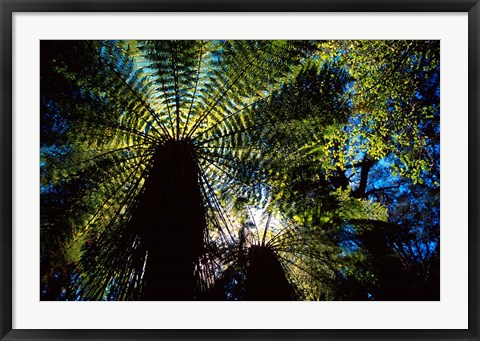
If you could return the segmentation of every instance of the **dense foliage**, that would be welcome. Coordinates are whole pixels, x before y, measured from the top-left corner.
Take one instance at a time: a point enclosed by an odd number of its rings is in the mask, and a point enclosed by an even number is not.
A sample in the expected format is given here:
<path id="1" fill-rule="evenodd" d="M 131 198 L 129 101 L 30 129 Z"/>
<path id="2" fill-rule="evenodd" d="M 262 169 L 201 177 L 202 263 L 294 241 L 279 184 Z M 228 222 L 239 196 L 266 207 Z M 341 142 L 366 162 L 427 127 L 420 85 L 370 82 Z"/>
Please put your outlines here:
<path id="1" fill-rule="evenodd" d="M 41 300 L 439 300 L 439 271 L 440 101 L 440 41 L 41 41 Z"/>

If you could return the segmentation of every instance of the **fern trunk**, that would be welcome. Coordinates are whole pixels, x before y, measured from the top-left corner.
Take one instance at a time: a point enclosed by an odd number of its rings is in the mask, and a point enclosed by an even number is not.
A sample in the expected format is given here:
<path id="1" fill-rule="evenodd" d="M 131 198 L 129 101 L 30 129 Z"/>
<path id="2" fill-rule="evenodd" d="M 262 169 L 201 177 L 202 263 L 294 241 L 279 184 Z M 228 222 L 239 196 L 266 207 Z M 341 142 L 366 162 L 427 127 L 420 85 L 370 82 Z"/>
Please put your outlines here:
<path id="1" fill-rule="evenodd" d="M 249 265 L 246 276 L 245 300 L 264 301 L 287 301 L 295 299 L 295 295 L 294 290 L 286 278 L 284 270 L 274 251 L 268 247 L 264 246 L 252 246 L 249 251 Z"/>
<path id="2" fill-rule="evenodd" d="M 193 300 L 195 296 L 195 264 L 202 252 L 204 232 L 206 227 L 205 216 L 205 210 L 202 202 L 199 181 L 199 168 L 195 151 L 190 141 L 172 141 L 165 142 L 156 152 L 153 164 L 131 222 L 141 229 L 148 254 L 146 263 L 142 293 L 142 300 Z"/>

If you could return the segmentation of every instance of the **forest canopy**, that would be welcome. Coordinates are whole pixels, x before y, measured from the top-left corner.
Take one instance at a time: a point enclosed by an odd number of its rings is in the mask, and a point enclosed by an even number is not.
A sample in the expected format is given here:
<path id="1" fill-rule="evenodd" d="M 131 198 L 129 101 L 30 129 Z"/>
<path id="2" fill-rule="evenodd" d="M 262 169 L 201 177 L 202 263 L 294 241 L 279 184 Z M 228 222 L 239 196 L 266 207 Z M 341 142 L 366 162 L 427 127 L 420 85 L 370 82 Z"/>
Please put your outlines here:
<path id="1" fill-rule="evenodd" d="M 440 41 L 415 40 L 289 41 L 213 41 L 174 40 L 142 41 L 48 41 L 41 41 L 40 61 L 41 71 L 41 113 L 40 186 L 41 204 L 40 293 L 43 300 L 440 300 Z"/>

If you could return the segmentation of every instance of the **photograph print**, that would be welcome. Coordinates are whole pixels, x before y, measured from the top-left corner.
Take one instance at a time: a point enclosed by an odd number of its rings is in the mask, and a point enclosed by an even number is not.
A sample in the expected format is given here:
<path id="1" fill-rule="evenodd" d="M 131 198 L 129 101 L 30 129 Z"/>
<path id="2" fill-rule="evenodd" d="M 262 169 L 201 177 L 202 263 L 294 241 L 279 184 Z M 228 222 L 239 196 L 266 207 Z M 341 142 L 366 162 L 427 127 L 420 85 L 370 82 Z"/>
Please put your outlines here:
<path id="1" fill-rule="evenodd" d="M 325 41 L 261 40 L 105 40 L 41 40 L 40 45 L 40 300 L 50 301 L 440 301 L 440 40 L 337 40 Z"/>

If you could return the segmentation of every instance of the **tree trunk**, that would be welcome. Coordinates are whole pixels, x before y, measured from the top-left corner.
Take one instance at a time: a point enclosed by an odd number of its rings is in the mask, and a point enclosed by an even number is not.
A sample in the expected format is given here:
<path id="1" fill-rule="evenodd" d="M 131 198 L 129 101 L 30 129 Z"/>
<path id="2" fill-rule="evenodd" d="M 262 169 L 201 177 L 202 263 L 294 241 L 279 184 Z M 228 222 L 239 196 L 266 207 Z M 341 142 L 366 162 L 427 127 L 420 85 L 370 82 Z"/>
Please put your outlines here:
<path id="1" fill-rule="evenodd" d="M 202 201 L 199 182 L 199 169 L 197 157 L 193 145 L 187 140 L 175 141 L 171 140 L 165 143 L 158 149 L 154 157 L 152 167 L 144 185 L 144 189 L 130 223 L 141 229 L 145 238 L 145 243 L 147 251 L 147 258 L 142 296 L 142 300 L 195 300 L 195 285 L 194 266 L 203 250 L 204 233 L 206 228 L 205 211 Z"/>
<path id="2" fill-rule="evenodd" d="M 245 300 L 266 301 L 285 301 L 294 300 L 294 292 L 293 288 L 288 281 L 285 275 L 284 270 L 273 250 L 265 246 L 251 246 L 249 253 L 249 265 L 246 276 Z"/>

